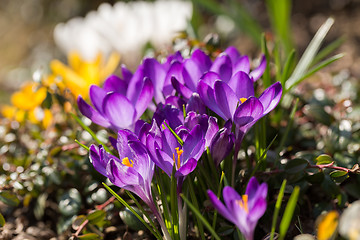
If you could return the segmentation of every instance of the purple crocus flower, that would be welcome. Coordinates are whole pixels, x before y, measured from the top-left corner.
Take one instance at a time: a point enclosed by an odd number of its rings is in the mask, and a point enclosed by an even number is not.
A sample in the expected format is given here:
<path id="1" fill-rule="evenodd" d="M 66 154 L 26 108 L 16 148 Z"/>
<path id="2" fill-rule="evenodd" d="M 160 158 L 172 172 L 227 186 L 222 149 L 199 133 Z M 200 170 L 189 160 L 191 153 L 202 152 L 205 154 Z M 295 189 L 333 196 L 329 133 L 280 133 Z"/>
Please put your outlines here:
<path id="1" fill-rule="evenodd" d="M 249 182 L 247 186 L 245 194 L 241 196 L 231 187 L 229 186 L 224 187 L 223 192 L 223 196 L 225 205 L 221 202 L 211 190 L 208 190 L 208 195 L 210 200 L 217 211 L 228 220 L 237 226 L 241 232 L 244 236 L 246 240 L 253 240 L 255 228 L 259 219 L 262 217 L 266 210 L 267 205 L 266 201 L 267 193 L 268 188 L 266 183 L 259 184 L 255 177 L 252 177 Z"/>
<path id="2" fill-rule="evenodd" d="M 247 130 L 259 119 L 268 113 L 277 106 L 281 98 L 282 90 L 282 85 L 278 82 L 272 85 L 267 89 L 263 93 L 259 98 L 254 98 L 254 90 L 253 83 L 249 76 L 244 72 L 238 72 L 226 83 L 218 78 L 220 77 L 215 73 L 210 72 L 204 75 L 203 79 L 199 82 L 198 89 L 199 94 L 205 105 L 225 120 L 233 120 L 236 125 L 243 128 L 243 130 Z"/>
<path id="3" fill-rule="evenodd" d="M 211 141 L 210 150 L 211 155 L 216 166 L 218 166 L 221 162 L 231 151 L 233 147 L 235 140 L 235 135 L 231 132 L 232 124 L 231 120 L 228 120 L 224 125 L 224 127 L 217 132 Z"/>
<path id="4" fill-rule="evenodd" d="M 205 139 L 200 125 L 196 125 L 191 131 L 184 126 L 180 126 L 175 129 L 176 134 L 182 139 L 184 145 L 181 145 L 173 134 L 164 123 L 162 123 L 160 129 L 154 119 L 152 128 L 147 136 L 147 140 L 146 145 L 155 164 L 160 168 L 170 177 L 172 174 L 174 164 L 176 169 L 175 177 L 182 179 L 195 169 L 198 161 L 205 149 Z"/>
<path id="5" fill-rule="evenodd" d="M 153 200 L 151 189 L 151 184 L 154 172 L 155 163 L 151 159 L 145 146 L 137 137 L 134 133 L 128 130 L 120 130 L 118 133 L 118 137 L 116 142 L 119 158 L 107 153 L 101 145 L 98 147 L 94 145 L 91 145 L 90 150 L 90 159 L 95 169 L 110 180 L 113 184 L 121 188 L 123 188 L 132 192 L 139 196 L 150 208 L 156 217 L 161 227 L 166 239 L 171 239 L 161 215 L 158 210 Z"/>
<path id="6" fill-rule="evenodd" d="M 209 56 L 199 49 L 195 50 L 190 58 L 184 60 L 182 65 L 178 67 L 176 72 L 171 80 L 174 87 L 185 99 L 189 99 L 192 93 L 198 91 L 198 83 L 205 73 L 211 72 L 216 73 L 223 82 L 229 82 L 232 77 L 240 71 L 246 73 L 251 81 L 254 82 L 259 79 L 265 70 L 266 66 L 266 58 L 262 56 L 260 64 L 257 68 L 250 72 L 250 62 L 248 56 L 241 56 L 239 52 L 233 47 L 229 47 L 212 62 Z"/>
<path id="7" fill-rule="evenodd" d="M 79 108 L 82 114 L 92 120 L 93 122 L 106 128 L 110 128 L 116 131 L 122 129 L 129 129 L 133 130 L 136 122 L 146 110 L 153 97 L 154 88 L 150 79 L 146 78 L 142 79 L 138 86 L 137 92 L 131 92 L 127 87 L 128 77 L 133 78 L 130 72 L 125 71 L 125 81 L 114 75 L 110 76 L 105 82 L 103 88 L 93 85 L 90 88 L 90 99 L 94 107 L 94 108 L 85 102 L 80 95 L 77 101 Z"/>
<path id="8" fill-rule="evenodd" d="M 90 150 L 90 158 L 95 169 L 103 175 L 109 178 L 112 183 L 119 187 L 130 191 L 136 194 L 146 203 L 150 206 L 153 202 L 151 190 L 151 183 L 154 172 L 154 163 L 152 162 L 144 144 L 141 143 L 135 134 L 128 130 L 119 130 L 116 142 L 119 158 L 107 153 L 101 145 L 98 147 L 94 145 L 91 145 Z"/>

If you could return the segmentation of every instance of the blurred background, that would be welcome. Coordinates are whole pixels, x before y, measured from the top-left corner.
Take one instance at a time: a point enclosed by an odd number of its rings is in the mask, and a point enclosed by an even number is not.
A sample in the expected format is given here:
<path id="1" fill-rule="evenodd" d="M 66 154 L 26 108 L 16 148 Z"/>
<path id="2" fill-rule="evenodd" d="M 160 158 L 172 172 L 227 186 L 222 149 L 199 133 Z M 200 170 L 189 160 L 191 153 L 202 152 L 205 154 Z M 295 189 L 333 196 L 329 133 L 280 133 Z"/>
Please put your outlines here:
<path id="1" fill-rule="evenodd" d="M 39 69 L 47 69 L 49 62 L 53 59 L 59 59 L 66 62 L 66 56 L 54 43 L 53 30 L 58 23 L 65 22 L 77 16 L 83 17 L 92 10 L 96 10 L 102 2 L 106 2 L 113 5 L 117 1 L 62 0 L 55 1 L 43 0 L 1 0 L 0 9 L 0 104 L 8 103 L 10 94 L 19 88 L 22 82 L 31 80 L 33 72 Z M 335 23 L 325 40 L 330 42 L 341 36 L 345 37 L 345 41 L 338 51 L 347 53 L 345 57 L 331 66 L 332 71 L 346 71 L 355 77 L 360 77 L 360 48 L 360 14 L 360 0 L 294 0 L 292 6 L 290 22 L 293 45 L 301 53 L 307 45 L 321 24 L 330 16 L 334 17 Z M 194 0 L 192 24 L 196 32 L 195 34 L 201 41 L 210 33 L 217 33 L 220 37 L 220 48 L 233 44 L 244 54 L 249 54 L 254 57 L 258 56 L 261 49 L 255 40 L 257 32 L 247 29 L 247 23 L 235 23 L 230 17 L 220 14 L 216 14 L 200 0 Z M 267 33 L 270 39 L 272 36 L 269 17 L 267 14 L 265 1 L 259 0 L 243 0 L 239 2 L 242 8 L 255 22 L 254 28 Z M 229 1 L 216 1 L 226 8 Z M 122 62 L 133 57 L 122 55 Z M 128 61 L 136 65 L 136 61 Z"/>

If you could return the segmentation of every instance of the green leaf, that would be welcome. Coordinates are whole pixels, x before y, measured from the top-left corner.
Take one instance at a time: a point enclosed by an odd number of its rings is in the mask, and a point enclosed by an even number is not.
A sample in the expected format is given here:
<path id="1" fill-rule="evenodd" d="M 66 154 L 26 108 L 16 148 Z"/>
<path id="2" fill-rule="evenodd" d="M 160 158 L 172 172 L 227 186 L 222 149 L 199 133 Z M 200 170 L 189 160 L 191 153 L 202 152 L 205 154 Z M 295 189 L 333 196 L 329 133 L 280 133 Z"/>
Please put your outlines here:
<path id="1" fill-rule="evenodd" d="M 319 49 L 321 44 L 334 22 L 334 18 L 328 18 L 326 22 L 321 26 L 315 35 L 313 39 L 312 39 L 298 63 L 291 76 L 286 82 L 285 87 L 286 92 L 290 91 L 292 87 L 294 87 L 299 80 L 307 71 L 311 63 L 315 57 Z"/>
<path id="2" fill-rule="evenodd" d="M 132 212 L 127 208 L 125 208 L 125 209 L 119 212 L 119 215 L 122 220 L 127 226 L 133 230 L 137 231 L 142 230 L 146 230 L 146 228 Z M 138 208 L 134 207 L 132 208 L 140 215 L 142 214 Z"/>
<path id="3" fill-rule="evenodd" d="M 333 162 L 333 158 L 330 156 L 326 154 L 322 154 L 318 156 L 315 160 L 317 165 L 322 165 L 329 164 Z"/>
<path id="4" fill-rule="evenodd" d="M 90 128 L 83 123 L 79 117 L 72 113 L 70 113 L 71 115 L 82 128 L 87 131 L 98 144 L 101 144 L 108 153 L 112 154 L 112 153 L 108 147 L 102 142 Z"/>
<path id="5" fill-rule="evenodd" d="M 173 129 L 165 122 L 164 122 L 167 127 L 175 137 L 181 146 L 185 145 L 184 144 L 183 140 L 179 137 Z"/>
<path id="6" fill-rule="evenodd" d="M 289 225 L 290 225 L 293 215 L 297 202 L 299 195 L 300 190 L 299 186 L 295 186 L 295 187 L 290 197 L 286 207 L 285 210 L 283 217 L 280 224 L 279 233 L 279 240 L 281 240 L 285 239 L 285 236 L 288 230 Z"/>
<path id="7" fill-rule="evenodd" d="M 101 221 L 105 218 L 106 214 L 107 213 L 103 210 L 96 210 L 92 212 L 87 216 L 87 218 L 91 223 L 96 224 L 96 223 Z"/>
<path id="8" fill-rule="evenodd" d="M 289 160 L 285 166 L 285 169 L 286 173 L 291 174 L 299 173 L 300 172 L 304 170 L 309 164 L 310 163 L 306 160 L 301 158 L 297 158 L 295 159 Z"/>
<path id="9" fill-rule="evenodd" d="M 157 239 L 162 239 L 162 237 L 157 234 L 151 227 L 136 211 L 122 198 L 114 191 L 108 186 L 104 183 L 102 183 L 107 190 L 114 196 L 115 196 L 117 200 L 127 208 L 143 223 L 149 230 Z"/>
<path id="10" fill-rule="evenodd" d="M 262 77 L 263 83 L 265 88 L 269 87 L 271 85 L 270 70 L 270 56 L 269 51 L 267 46 L 266 37 L 264 33 L 262 36 L 262 51 L 264 52 L 266 60 L 266 67 L 264 73 Z"/>
<path id="11" fill-rule="evenodd" d="M 319 52 L 313 60 L 312 64 L 310 65 L 314 65 L 316 64 L 324 58 L 330 54 L 338 48 L 345 40 L 345 38 L 341 37 L 337 39 L 336 40 L 329 44 L 320 51 Z"/>
<path id="12" fill-rule="evenodd" d="M 285 189 L 287 181 L 288 180 L 284 179 L 281 186 L 278 196 L 275 206 L 275 208 L 273 216 L 271 229 L 270 240 L 273 240 L 275 233 L 275 231 L 277 220 L 281 206 L 282 201 L 284 194 Z"/>
<path id="13" fill-rule="evenodd" d="M 316 173 L 315 173 L 311 175 L 309 173 L 306 177 L 306 180 L 309 182 L 313 184 L 317 184 L 322 183 L 325 177 L 325 175 L 323 171 L 321 171 Z"/>
<path id="14" fill-rule="evenodd" d="M 349 176 L 349 175 L 346 171 L 336 170 L 330 173 L 330 178 L 331 176 L 332 180 L 338 183 L 340 183 L 347 179 Z"/>
<path id="15" fill-rule="evenodd" d="M 98 234 L 94 233 L 88 233 L 77 237 L 78 239 L 85 240 L 98 240 L 98 239 L 100 240 L 101 238 Z"/>
<path id="16" fill-rule="evenodd" d="M 20 201 L 15 194 L 9 191 L 1 191 L 0 194 L 0 201 L 1 201 L 10 206 L 11 206 L 15 207 L 19 205 Z"/>
<path id="17" fill-rule="evenodd" d="M 0 214 L 0 227 L 3 227 L 4 226 L 6 222 L 5 223 L 5 219 L 1 213 Z"/>
<path id="18" fill-rule="evenodd" d="M 85 215 L 81 215 L 77 216 L 73 221 L 72 223 L 72 227 L 76 232 L 82 224 L 87 220 Z"/>
<path id="19" fill-rule="evenodd" d="M 286 60 L 282 73 L 281 78 L 281 82 L 282 86 L 285 86 L 286 81 L 290 76 L 291 70 L 292 70 L 295 63 L 295 54 L 296 52 L 294 48 L 289 54 Z"/>
<path id="20" fill-rule="evenodd" d="M 220 238 L 217 234 L 216 232 L 209 223 L 203 216 L 196 207 L 192 204 L 191 203 L 183 194 L 179 194 L 186 203 L 195 215 L 202 221 L 204 225 L 210 232 L 215 239 L 220 240 Z"/>

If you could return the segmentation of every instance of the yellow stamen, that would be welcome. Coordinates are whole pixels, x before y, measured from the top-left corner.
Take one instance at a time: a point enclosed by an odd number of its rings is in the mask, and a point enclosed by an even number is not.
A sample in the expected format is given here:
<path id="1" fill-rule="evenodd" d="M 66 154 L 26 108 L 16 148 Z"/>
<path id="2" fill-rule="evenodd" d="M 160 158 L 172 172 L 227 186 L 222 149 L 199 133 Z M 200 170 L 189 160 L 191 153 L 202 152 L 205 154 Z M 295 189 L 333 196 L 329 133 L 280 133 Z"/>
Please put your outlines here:
<path id="1" fill-rule="evenodd" d="M 180 167 L 180 156 L 182 155 L 183 151 L 184 150 L 179 150 L 179 147 L 178 147 L 176 148 L 175 148 L 177 155 L 177 162 L 175 159 L 175 154 L 173 154 L 173 160 L 175 164 L 176 162 L 176 166 L 178 170 Z"/>
<path id="2" fill-rule="evenodd" d="M 248 195 L 244 194 L 246 195 L 242 195 L 242 200 L 238 200 L 236 201 L 239 206 L 243 209 L 244 209 L 247 214 L 249 212 L 248 207 Z"/>
<path id="3" fill-rule="evenodd" d="M 129 161 L 128 157 L 126 157 L 122 159 L 122 164 L 123 164 L 128 167 L 133 167 L 133 160 L 130 159 Z"/>
<path id="4" fill-rule="evenodd" d="M 248 99 L 246 98 L 241 98 L 239 99 L 241 103 L 243 103 Z"/>

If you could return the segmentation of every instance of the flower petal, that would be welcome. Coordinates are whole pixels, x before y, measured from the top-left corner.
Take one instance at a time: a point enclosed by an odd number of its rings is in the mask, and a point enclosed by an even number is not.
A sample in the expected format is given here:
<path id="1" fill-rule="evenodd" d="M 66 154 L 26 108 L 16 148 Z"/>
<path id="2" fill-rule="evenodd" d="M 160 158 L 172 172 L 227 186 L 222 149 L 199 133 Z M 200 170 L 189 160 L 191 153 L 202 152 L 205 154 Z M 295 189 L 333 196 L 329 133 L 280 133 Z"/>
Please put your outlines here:
<path id="1" fill-rule="evenodd" d="M 232 75 L 232 65 L 230 57 L 226 54 L 221 54 L 223 55 L 219 55 L 215 60 L 209 71 L 215 72 L 218 73 L 222 81 L 227 82 L 229 81 Z"/>
<path id="2" fill-rule="evenodd" d="M 187 176 L 189 174 L 196 168 L 197 164 L 198 161 L 193 158 L 191 158 L 178 169 L 175 174 L 175 178 Z"/>
<path id="3" fill-rule="evenodd" d="M 217 114 L 224 119 L 227 117 L 222 113 L 222 112 L 218 106 L 215 99 L 215 94 L 213 89 L 206 83 L 202 80 L 201 80 L 198 85 L 197 92 L 199 93 L 200 97 L 206 106 L 216 113 Z"/>
<path id="4" fill-rule="evenodd" d="M 222 112 L 225 117 L 224 120 L 232 119 L 237 106 L 239 100 L 232 89 L 224 82 L 219 80 L 215 82 L 214 87 L 216 102 L 218 106 Z"/>
<path id="5" fill-rule="evenodd" d="M 96 109 L 99 113 L 103 114 L 102 104 L 105 97 L 107 93 L 106 91 L 99 87 L 95 85 L 92 85 L 90 88 L 89 95 L 92 103 Z"/>
<path id="6" fill-rule="evenodd" d="M 138 98 L 136 102 L 137 103 L 132 103 L 135 105 L 136 115 L 134 119 L 136 120 L 140 118 L 147 108 L 153 97 L 154 92 L 153 85 L 150 79 L 146 77 L 144 80 L 143 86 L 141 90 Z"/>
<path id="7" fill-rule="evenodd" d="M 235 219 L 233 216 L 220 200 L 217 197 L 211 190 L 208 190 L 207 192 L 210 200 L 216 210 L 224 217 L 230 221 L 230 222 L 235 223 Z"/>
<path id="8" fill-rule="evenodd" d="M 261 103 L 258 99 L 254 97 L 251 97 L 248 99 L 237 108 L 234 115 L 234 123 L 239 127 L 245 132 L 247 132 L 255 122 L 263 116 L 263 107 Z"/>
<path id="9" fill-rule="evenodd" d="M 117 76 L 116 75 L 112 75 L 108 77 L 104 83 L 103 88 L 106 92 L 116 92 L 120 93 L 125 96 L 126 95 L 126 91 L 128 87 L 128 83 Z"/>
<path id="10" fill-rule="evenodd" d="M 265 115 L 271 111 L 277 106 L 280 101 L 282 94 L 282 87 L 280 83 L 281 82 L 277 82 L 273 84 L 263 92 L 259 98 L 259 99 L 263 106 L 264 110 L 263 116 L 264 115 Z"/>
<path id="11" fill-rule="evenodd" d="M 193 92 L 192 90 L 191 90 L 186 86 L 177 80 L 177 78 L 173 77 L 172 76 L 171 81 L 172 85 L 176 91 L 180 93 L 184 98 L 189 99 L 191 96 Z"/>
<path id="12" fill-rule="evenodd" d="M 136 116 L 136 112 L 134 107 L 128 99 L 124 96 L 119 93 L 114 92 L 107 95 L 104 100 L 103 106 L 104 112 L 107 117 L 113 126 L 114 125 L 117 129 L 121 129 L 129 127 L 134 123 L 134 116 Z"/>
<path id="13" fill-rule="evenodd" d="M 232 89 L 235 93 L 238 99 L 243 98 L 249 98 L 250 96 L 254 96 L 254 84 L 253 82 L 248 75 L 248 74 L 242 71 L 240 71 L 235 74 L 232 77 L 228 83 L 228 84 Z"/>
<path id="14" fill-rule="evenodd" d="M 238 50 L 233 46 L 229 46 L 224 52 L 230 57 L 233 67 L 237 61 L 240 57 L 241 56 Z"/>
<path id="15" fill-rule="evenodd" d="M 266 58 L 264 54 L 261 59 L 261 61 L 258 67 L 251 72 L 249 76 L 253 79 L 254 82 L 258 80 L 263 74 L 266 68 Z"/>
<path id="16" fill-rule="evenodd" d="M 83 100 L 81 96 L 79 96 L 77 100 L 78 106 L 81 113 L 95 123 L 102 126 L 106 128 L 108 128 L 111 126 L 110 122 Z"/>
<path id="17" fill-rule="evenodd" d="M 250 62 L 248 56 L 244 55 L 245 56 L 240 57 L 237 61 L 235 65 L 233 70 L 233 74 L 238 73 L 236 72 L 242 71 L 248 74 L 250 71 Z"/>

